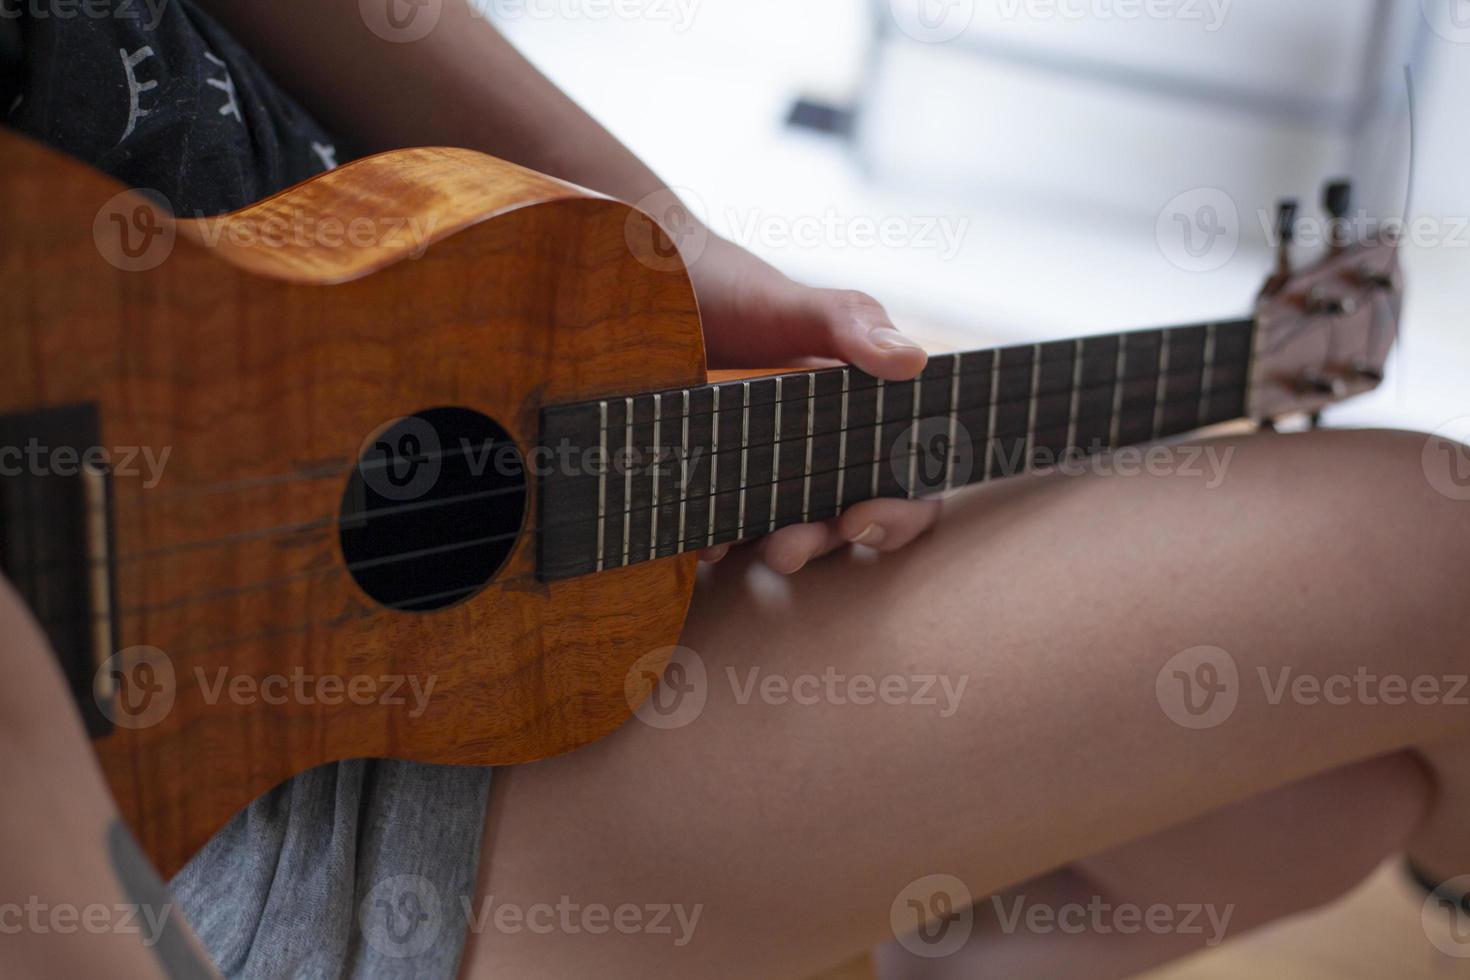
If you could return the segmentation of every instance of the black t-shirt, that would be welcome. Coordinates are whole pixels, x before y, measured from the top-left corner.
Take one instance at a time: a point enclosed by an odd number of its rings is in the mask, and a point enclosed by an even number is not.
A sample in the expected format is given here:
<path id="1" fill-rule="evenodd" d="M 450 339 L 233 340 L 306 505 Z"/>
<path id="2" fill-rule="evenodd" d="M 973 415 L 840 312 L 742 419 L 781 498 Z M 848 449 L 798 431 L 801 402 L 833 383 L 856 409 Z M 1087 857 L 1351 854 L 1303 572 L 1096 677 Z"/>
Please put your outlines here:
<path id="1" fill-rule="evenodd" d="M 104 9 L 94 2 L 69 5 L 0 4 L 0 58 L 10 44 L 9 71 L 0 75 L 0 117 L 6 125 L 66 152 L 134 187 L 156 191 L 182 216 L 212 215 L 244 206 L 341 163 L 336 142 L 272 80 L 227 32 L 188 0 L 149 5 L 141 0 L 115 0 Z"/>

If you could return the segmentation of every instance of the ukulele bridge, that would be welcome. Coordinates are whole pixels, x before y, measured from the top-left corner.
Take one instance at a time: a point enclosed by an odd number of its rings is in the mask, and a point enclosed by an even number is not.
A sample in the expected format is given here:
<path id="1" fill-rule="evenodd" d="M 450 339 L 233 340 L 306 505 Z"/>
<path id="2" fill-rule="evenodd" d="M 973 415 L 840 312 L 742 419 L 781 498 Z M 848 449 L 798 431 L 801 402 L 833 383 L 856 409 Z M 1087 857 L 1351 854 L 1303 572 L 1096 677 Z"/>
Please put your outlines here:
<path id="1" fill-rule="evenodd" d="M 101 448 L 97 406 L 84 403 L 0 416 L 0 569 L 19 592 L 49 640 L 88 732 L 93 738 L 111 733 L 112 725 L 105 710 L 115 693 L 112 676 L 104 669 L 116 648 L 110 477 Z"/>

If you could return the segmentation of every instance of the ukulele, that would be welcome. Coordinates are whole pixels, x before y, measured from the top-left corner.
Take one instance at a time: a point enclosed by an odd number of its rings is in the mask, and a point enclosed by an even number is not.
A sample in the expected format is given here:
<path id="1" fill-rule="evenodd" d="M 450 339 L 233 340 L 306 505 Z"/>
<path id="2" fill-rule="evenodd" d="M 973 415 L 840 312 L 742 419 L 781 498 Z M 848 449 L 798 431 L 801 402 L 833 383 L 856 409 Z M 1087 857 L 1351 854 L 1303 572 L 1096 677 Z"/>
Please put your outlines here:
<path id="1" fill-rule="evenodd" d="M 355 161 L 223 218 L 176 220 L 161 203 L 19 136 L 0 131 L 0 203 L 12 229 L 0 247 L 0 564 L 52 642 L 119 808 L 162 873 L 170 876 L 247 802 L 297 773 L 331 761 L 371 756 L 470 765 L 512 764 L 568 751 L 616 730 L 648 694 L 680 636 L 701 549 L 832 516 L 869 497 L 922 497 L 1243 418 L 1272 421 L 1376 388 L 1397 330 L 1403 289 L 1394 241 L 1343 241 L 1299 271 L 1284 260 L 1245 319 L 936 356 L 913 382 L 884 382 L 849 367 L 709 376 L 691 281 L 674 245 L 653 219 L 621 203 L 478 153 L 442 147 L 391 152 Z M 1346 213 L 1345 187 L 1329 192 L 1331 210 Z"/>

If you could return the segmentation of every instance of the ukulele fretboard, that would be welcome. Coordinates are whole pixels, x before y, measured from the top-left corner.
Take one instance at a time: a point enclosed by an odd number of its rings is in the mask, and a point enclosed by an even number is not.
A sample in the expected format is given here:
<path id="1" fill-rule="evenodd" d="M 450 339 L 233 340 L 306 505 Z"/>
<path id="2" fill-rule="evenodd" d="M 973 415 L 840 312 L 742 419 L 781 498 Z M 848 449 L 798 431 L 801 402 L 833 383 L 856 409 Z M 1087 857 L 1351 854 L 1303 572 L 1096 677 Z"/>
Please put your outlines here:
<path id="1" fill-rule="evenodd" d="M 540 483 L 539 577 L 550 582 L 766 535 L 787 525 L 830 519 L 855 503 L 880 497 L 915 498 L 1039 469 L 1239 418 L 1246 413 L 1253 320 L 1240 320 L 930 357 L 925 373 L 910 382 L 885 382 L 852 368 L 830 368 L 544 409 L 537 475 Z"/>

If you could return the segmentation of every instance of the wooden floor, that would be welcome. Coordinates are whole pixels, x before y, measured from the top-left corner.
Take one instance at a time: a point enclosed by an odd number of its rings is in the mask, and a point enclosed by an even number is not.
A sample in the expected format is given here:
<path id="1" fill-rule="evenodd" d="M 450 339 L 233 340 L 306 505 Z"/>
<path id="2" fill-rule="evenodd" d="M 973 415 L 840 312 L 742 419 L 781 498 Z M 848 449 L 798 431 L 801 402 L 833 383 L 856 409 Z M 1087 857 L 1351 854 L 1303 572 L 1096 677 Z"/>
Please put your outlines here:
<path id="1" fill-rule="evenodd" d="M 1219 948 L 1199 954 L 1163 970 L 1151 972 L 1138 980 L 1396 980 L 1470 980 L 1470 943 L 1465 946 L 1463 959 L 1440 952 L 1430 941 L 1421 914 L 1424 896 L 1405 881 L 1397 861 L 1391 862 L 1355 892 L 1328 909 L 1288 921 Z M 819 980 L 873 980 L 874 974 L 866 961 L 857 961 Z"/>
<path id="2" fill-rule="evenodd" d="M 1234 943 L 1197 955 L 1170 968 L 1145 975 L 1147 980 L 1359 980 L 1453 980 L 1470 977 L 1470 944 L 1463 947 L 1464 958 L 1457 958 L 1436 950 L 1425 930 L 1433 927 L 1442 939 L 1448 937 L 1446 924 L 1431 916 L 1427 925 L 1421 917 L 1425 895 L 1407 882 L 1396 860 L 1354 893 L 1326 910 L 1286 922 Z"/>

